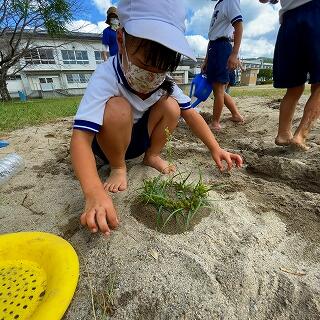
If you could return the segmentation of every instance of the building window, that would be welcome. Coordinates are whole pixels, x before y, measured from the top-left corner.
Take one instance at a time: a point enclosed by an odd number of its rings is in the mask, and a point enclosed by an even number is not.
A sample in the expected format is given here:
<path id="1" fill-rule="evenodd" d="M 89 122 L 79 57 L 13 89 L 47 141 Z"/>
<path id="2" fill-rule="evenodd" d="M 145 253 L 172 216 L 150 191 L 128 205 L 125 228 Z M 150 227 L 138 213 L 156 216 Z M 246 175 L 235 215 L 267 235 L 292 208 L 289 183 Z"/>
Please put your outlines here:
<path id="1" fill-rule="evenodd" d="M 104 62 L 103 55 L 103 51 L 94 51 L 95 56 L 96 64 L 99 64 Z"/>
<path id="2" fill-rule="evenodd" d="M 65 64 L 89 64 L 88 54 L 87 51 L 71 50 L 61 50 L 63 62 Z"/>
<path id="3" fill-rule="evenodd" d="M 21 75 L 8 75 L 6 78 L 6 80 L 21 80 Z"/>
<path id="4" fill-rule="evenodd" d="M 78 74 L 67 74 L 67 82 L 71 84 L 74 83 L 88 83 L 89 80 L 91 76 L 91 74 L 87 74 L 82 73 Z"/>
<path id="5" fill-rule="evenodd" d="M 39 64 L 55 64 L 53 49 L 49 49 L 37 48 L 36 49 L 32 49 L 25 57 L 25 60 L 27 64 L 34 64 L 32 65 Z"/>
<path id="6" fill-rule="evenodd" d="M 42 84 L 49 83 L 53 83 L 53 78 L 39 78 L 40 83 Z"/>

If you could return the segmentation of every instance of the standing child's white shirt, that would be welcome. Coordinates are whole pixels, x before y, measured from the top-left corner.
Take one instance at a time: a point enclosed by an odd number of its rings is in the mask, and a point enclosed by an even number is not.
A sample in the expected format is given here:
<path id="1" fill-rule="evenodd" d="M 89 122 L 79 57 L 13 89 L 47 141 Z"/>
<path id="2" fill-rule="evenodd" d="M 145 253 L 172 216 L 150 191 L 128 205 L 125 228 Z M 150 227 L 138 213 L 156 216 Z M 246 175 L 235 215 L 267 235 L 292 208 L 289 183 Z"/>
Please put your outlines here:
<path id="1" fill-rule="evenodd" d="M 109 58 L 106 62 L 99 65 L 93 74 L 90 80 L 75 117 L 74 126 L 75 129 L 83 130 L 98 133 L 103 123 L 104 112 L 106 104 L 112 97 L 123 97 L 129 102 L 133 109 L 134 123 L 136 123 L 142 117 L 145 112 L 163 97 L 167 93 L 161 89 L 156 90 L 149 98 L 143 100 L 135 94 L 128 84 L 122 70 L 119 57 L 117 54 L 116 56 Z M 180 88 L 174 83 L 174 89 L 171 95 L 178 103 L 181 109 L 185 110 L 191 108 L 190 98 L 184 94 Z M 120 104 L 118 108 L 122 108 Z"/>
<path id="2" fill-rule="evenodd" d="M 243 19 L 240 7 L 240 0 L 219 0 L 215 6 L 214 12 L 211 20 L 208 38 L 213 41 L 217 39 L 222 37 L 231 39 L 233 35 L 234 29 L 232 25 L 238 21 L 242 21 Z"/>

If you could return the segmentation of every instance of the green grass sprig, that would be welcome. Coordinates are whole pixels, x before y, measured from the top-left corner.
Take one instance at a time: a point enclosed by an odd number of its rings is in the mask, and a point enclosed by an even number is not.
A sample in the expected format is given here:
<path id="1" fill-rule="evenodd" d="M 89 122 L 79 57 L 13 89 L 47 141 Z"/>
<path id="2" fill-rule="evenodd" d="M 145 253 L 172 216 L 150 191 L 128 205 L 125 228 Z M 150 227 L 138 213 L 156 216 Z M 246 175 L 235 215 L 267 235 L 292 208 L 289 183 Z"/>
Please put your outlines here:
<path id="1" fill-rule="evenodd" d="M 205 207 L 208 203 L 208 193 L 213 188 L 204 184 L 201 176 L 201 174 L 197 183 L 189 182 L 191 173 L 183 178 L 180 173 L 168 178 L 163 178 L 159 176 L 149 179 L 144 180 L 142 189 L 141 198 L 143 203 L 153 205 L 157 211 L 157 230 L 163 230 L 172 219 L 176 219 L 176 222 L 182 221 L 186 231 L 190 227 L 190 223 L 200 208 Z"/>

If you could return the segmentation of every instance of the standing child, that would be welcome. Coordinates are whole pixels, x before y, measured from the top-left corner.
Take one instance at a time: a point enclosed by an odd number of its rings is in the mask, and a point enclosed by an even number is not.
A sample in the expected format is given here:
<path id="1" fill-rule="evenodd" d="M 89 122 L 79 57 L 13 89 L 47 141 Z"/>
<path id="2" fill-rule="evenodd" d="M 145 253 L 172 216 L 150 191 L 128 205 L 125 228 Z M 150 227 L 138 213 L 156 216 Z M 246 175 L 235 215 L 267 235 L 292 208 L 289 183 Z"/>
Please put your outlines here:
<path id="1" fill-rule="evenodd" d="M 214 94 L 213 121 L 212 126 L 214 130 L 221 131 L 220 119 L 223 107 L 225 102 L 232 115 L 231 120 L 235 122 L 243 122 L 243 118 L 240 114 L 234 101 L 229 95 L 225 95 L 225 87 L 230 81 L 229 74 L 230 70 L 235 70 L 240 64 L 238 57 L 243 31 L 242 16 L 240 8 L 240 0 L 219 0 L 215 7 L 212 17 L 208 36 L 209 42 L 203 69 L 207 74 L 208 81 L 212 83 Z M 234 46 L 232 47 L 231 41 L 234 35 Z"/>
<path id="2" fill-rule="evenodd" d="M 157 0 L 151 7 L 149 0 L 121 0 L 117 8 L 122 28 L 117 31 L 119 55 L 112 57 L 105 63 L 99 65 L 91 78 L 84 96 L 81 102 L 75 119 L 71 145 L 71 151 L 73 166 L 82 188 L 85 199 L 85 209 L 80 221 L 93 232 L 102 231 L 105 235 L 110 235 L 110 229 L 117 227 L 118 223 L 117 213 L 107 192 L 118 192 L 127 189 L 126 159 L 134 158 L 144 154 L 144 164 L 152 167 L 163 173 L 169 173 L 175 169 L 159 156 L 166 142 L 166 128 L 173 132 L 181 115 L 192 130 L 206 145 L 219 169 L 223 170 L 222 161 L 226 161 L 230 170 L 234 162 L 239 168 L 243 162 L 239 155 L 229 153 L 221 149 L 203 118 L 190 105 L 190 99 L 166 76 L 167 72 L 172 71 L 178 66 L 182 54 L 194 59 L 193 54 L 184 36 L 185 28 L 184 24 L 185 14 L 181 0 Z M 104 185 L 101 181 L 97 172 L 94 154 L 110 163 L 111 173 Z"/>
<path id="3" fill-rule="evenodd" d="M 108 27 L 104 29 L 102 38 L 102 42 L 106 49 L 106 51 L 103 51 L 103 58 L 105 61 L 110 57 L 108 56 L 113 56 L 117 54 L 118 52 L 118 47 L 116 37 L 116 31 L 119 27 L 119 21 L 116 8 L 112 6 L 108 9 L 107 14 L 106 24 L 110 25 Z M 108 48 L 109 50 L 109 55 L 107 52 Z"/>
<path id="4" fill-rule="evenodd" d="M 278 34 L 274 55 L 274 60 L 273 75 L 275 88 L 286 88 L 287 91 L 280 105 L 279 125 L 278 132 L 275 142 L 278 145 L 285 146 L 290 145 L 300 150 L 307 150 L 306 140 L 308 136 L 310 129 L 320 116 L 320 0 L 281 0 L 280 21 L 281 25 Z M 311 86 L 311 94 L 305 106 L 303 116 L 297 129 L 292 135 L 292 121 L 297 104 L 304 90 L 308 75 Z M 265 3 L 269 1 L 260 0 L 261 2 Z"/>

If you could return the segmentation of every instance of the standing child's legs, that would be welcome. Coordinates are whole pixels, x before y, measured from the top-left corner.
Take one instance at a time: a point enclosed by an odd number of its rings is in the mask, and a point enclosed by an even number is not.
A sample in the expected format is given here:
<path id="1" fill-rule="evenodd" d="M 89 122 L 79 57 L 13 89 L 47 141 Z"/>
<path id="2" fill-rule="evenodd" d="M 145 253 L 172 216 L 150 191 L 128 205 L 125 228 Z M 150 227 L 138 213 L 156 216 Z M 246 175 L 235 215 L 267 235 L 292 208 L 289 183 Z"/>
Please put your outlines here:
<path id="1" fill-rule="evenodd" d="M 206 72 L 208 81 L 213 84 L 214 96 L 215 97 L 213 109 L 213 121 L 212 126 L 214 130 L 219 131 L 221 130 L 220 119 L 222 111 L 224 104 L 226 104 L 227 108 L 231 111 L 232 115 L 231 120 L 237 122 L 242 122 L 243 119 L 238 110 L 236 105 L 233 100 L 229 95 L 225 93 L 225 88 L 226 84 L 228 84 L 230 80 L 229 76 L 230 72 L 227 67 L 227 62 L 230 55 L 232 51 L 232 47 L 231 43 L 227 40 L 223 38 L 220 38 L 216 40 L 209 42 L 207 55 L 208 57 L 207 68 Z"/>
<path id="2" fill-rule="evenodd" d="M 285 146 L 289 145 L 292 138 L 293 137 L 291 129 L 292 129 L 292 122 L 296 106 L 304 90 L 304 85 L 299 86 L 292 88 L 288 88 L 286 93 L 282 100 L 280 105 L 279 122 L 278 133 L 274 143 L 281 146 Z"/>
<path id="3" fill-rule="evenodd" d="M 127 186 L 126 166 L 125 159 L 125 154 L 130 142 L 133 123 L 133 115 L 131 106 L 126 99 L 119 97 L 114 97 L 107 102 L 105 110 L 103 124 L 101 130 L 97 136 L 98 143 L 110 164 L 111 172 L 109 177 L 105 183 L 105 189 L 111 192 L 116 192 L 125 190 Z"/>
<path id="4" fill-rule="evenodd" d="M 214 98 L 213 113 L 213 119 L 212 128 L 217 131 L 221 131 L 220 119 L 224 104 L 225 104 L 227 108 L 228 108 L 232 115 L 230 119 L 231 121 L 236 122 L 244 122 L 243 118 L 239 112 L 237 107 L 234 101 L 231 96 L 226 93 L 225 92 L 225 85 L 221 83 L 214 83 L 213 86 L 214 95 L 215 99 Z"/>
<path id="5" fill-rule="evenodd" d="M 297 129 L 292 140 L 291 141 L 291 145 L 295 146 L 303 150 L 307 150 L 308 148 L 306 145 L 306 139 L 312 126 L 320 116 L 320 83 L 311 85 L 311 95 L 306 104 L 302 118 L 298 128 Z"/>
<path id="6" fill-rule="evenodd" d="M 213 84 L 214 96 L 213 115 L 213 119 L 212 128 L 217 131 L 221 131 L 220 119 L 222 111 L 224 104 L 225 88 L 225 84 L 216 82 Z"/>
<path id="7" fill-rule="evenodd" d="M 239 111 L 235 102 L 231 96 L 229 94 L 225 93 L 224 98 L 224 102 L 227 108 L 228 108 L 232 115 L 230 119 L 231 121 L 240 123 L 241 122 L 245 121 L 239 112 Z"/>
<path id="8" fill-rule="evenodd" d="M 148 129 L 151 140 L 151 144 L 149 148 L 145 153 L 144 164 L 152 167 L 163 173 L 167 174 L 171 172 L 175 171 L 174 166 L 170 166 L 168 162 L 164 160 L 160 157 L 160 152 L 164 147 L 166 143 L 167 136 L 166 135 L 166 128 L 168 128 L 171 134 L 177 126 L 180 115 L 180 108 L 176 100 L 172 98 L 166 98 L 164 97 L 157 102 L 152 108 L 150 112 L 148 124 Z"/>

